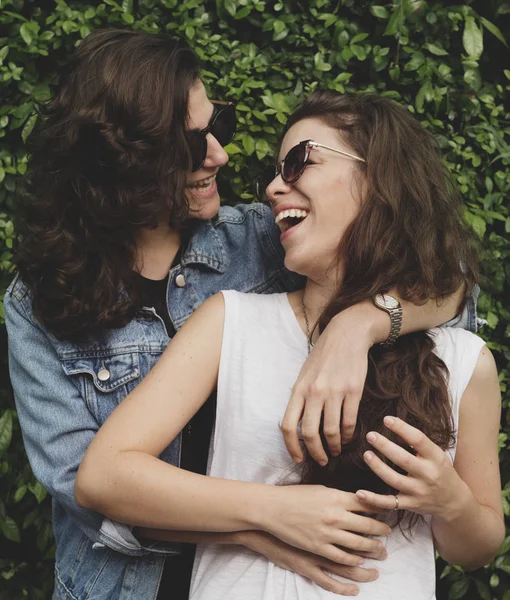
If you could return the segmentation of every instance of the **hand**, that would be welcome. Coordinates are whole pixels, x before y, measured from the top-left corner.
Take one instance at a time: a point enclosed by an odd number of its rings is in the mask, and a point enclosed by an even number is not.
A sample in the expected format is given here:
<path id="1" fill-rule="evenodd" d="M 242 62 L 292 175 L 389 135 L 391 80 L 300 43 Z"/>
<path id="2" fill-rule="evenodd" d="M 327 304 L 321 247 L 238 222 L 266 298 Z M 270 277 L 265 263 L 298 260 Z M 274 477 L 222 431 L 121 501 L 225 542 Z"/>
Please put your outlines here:
<path id="1" fill-rule="evenodd" d="M 419 430 L 396 417 L 385 417 L 384 424 L 415 450 L 416 456 L 389 440 L 385 436 L 371 432 L 367 434 L 367 441 L 379 452 L 409 474 L 404 475 L 397 472 L 372 452 L 365 452 L 364 458 L 371 470 L 390 486 L 398 490 L 398 508 L 426 515 L 445 517 L 452 513 L 462 496 L 462 489 L 465 485 L 455 470 L 446 453 Z M 395 496 L 377 494 L 364 490 L 359 490 L 356 495 L 366 505 L 390 510 L 395 508 Z"/>
<path id="2" fill-rule="evenodd" d="M 293 390 L 281 427 L 285 443 L 289 453 L 296 462 L 302 462 L 303 455 L 298 436 L 298 425 L 301 419 L 301 434 L 311 456 L 321 465 L 327 464 L 328 458 L 322 444 L 319 431 L 322 413 L 324 416 L 323 431 L 331 454 L 336 457 L 341 451 L 341 443 L 346 443 L 352 438 L 356 424 L 358 409 L 368 369 L 368 352 L 374 341 L 374 335 L 383 339 L 385 334 L 375 330 L 373 326 L 374 316 L 379 327 L 381 316 L 383 328 L 389 323 L 387 315 L 367 302 L 348 308 L 334 317 L 319 338 L 313 350 L 302 368 Z"/>
<path id="3" fill-rule="evenodd" d="M 356 595 L 360 589 L 355 585 L 342 582 L 330 576 L 330 574 L 337 575 L 353 581 L 362 582 L 374 581 L 378 576 L 377 569 L 371 569 L 341 565 L 321 557 L 286 544 L 280 540 L 269 534 L 253 531 L 239 533 L 239 541 L 253 551 L 263 555 L 269 560 L 281 568 L 294 572 L 314 582 L 325 589 L 340 595 Z M 384 560 L 387 556 L 387 550 L 383 549 L 375 554 L 367 555 L 378 560 Z"/>
<path id="4" fill-rule="evenodd" d="M 362 558 L 351 553 L 376 552 L 383 548 L 382 542 L 367 536 L 387 536 L 392 531 L 385 523 L 355 513 L 367 510 L 354 494 L 316 485 L 275 486 L 271 501 L 267 504 L 261 524 L 261 529 L 277 537 L 286 543 L 343 565 L 358 566 L 363 562 Z"/>

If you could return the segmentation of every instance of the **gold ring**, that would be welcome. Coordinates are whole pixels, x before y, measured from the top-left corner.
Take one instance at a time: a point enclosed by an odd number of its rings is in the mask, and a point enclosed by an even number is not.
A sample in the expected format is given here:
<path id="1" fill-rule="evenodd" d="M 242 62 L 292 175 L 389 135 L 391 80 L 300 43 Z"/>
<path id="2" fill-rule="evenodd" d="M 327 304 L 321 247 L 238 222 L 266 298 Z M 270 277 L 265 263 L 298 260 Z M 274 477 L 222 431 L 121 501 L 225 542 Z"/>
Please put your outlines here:
<path id="1" fill-rule="evenodd" d="M 399 509 L 399 499 L 398 495 L 394 495 L 395 501 L 395 506 L 393 510 L 396 511 Z"/>

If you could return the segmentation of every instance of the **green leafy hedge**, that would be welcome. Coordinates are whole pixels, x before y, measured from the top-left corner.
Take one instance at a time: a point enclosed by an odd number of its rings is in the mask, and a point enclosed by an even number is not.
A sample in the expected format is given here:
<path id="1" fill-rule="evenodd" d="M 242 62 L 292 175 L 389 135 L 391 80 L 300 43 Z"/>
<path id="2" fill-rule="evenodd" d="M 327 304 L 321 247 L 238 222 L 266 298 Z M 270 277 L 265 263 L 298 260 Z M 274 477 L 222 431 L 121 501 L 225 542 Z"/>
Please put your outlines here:
<path id="1" fill-rule="evenodd" d="M 505 38 L 510 39 L 510 2 L 494 0 L 451 5 L 414 0 L 395 0 L 380 4 L 358 0 L 300 0 L 292 1 L 236 0 L 104 0 L 100 2 L 33 0 L 3 0 L 0 4 L 0 85 L 2 101 L 0 108 L 0 298 L 12 276 L 13 212 L 17 188 L 28 166 L 24 144 L 35 123 L 34 105 L 49 98 L 62 62 L 85 35 L 96 28 L 111 25 L 146 31 L 165 31 L 184 37 L 203 59 L 203 79 L 213 97 L 237 100 L 240 130 L 230 148 L 231 164 L 221 172 L 221 187 L 225 202 L 252 201 L 250 182 L 260 163 L 269 158 L 289 113 L 302 98 L 317 87 L 382 93 L 404 104 L 438 137 L 448 166 L 464 195 L 466 217 L 487 248 L 484 285 L 478 311 L 488 322 L 482 332 L 498 360 L 504 403 L 500 440 L 505 514 L 510 517 L 510 397 L 508 393 L 510 346 L 510 253 L 509 238 L 510 152 L 510 53 Z M 0 538 L 0 600 L 47 600 L 51 597 L 53 545 L 48 497 L 27 466 L 7 375 L 5 330 L 2 326 L 0 410 Z M 438 598 L 473 598 L 510 600 L 510 536 L 493 564 L 470 574 L 439 562 Z M 0 323 L 4 318 L 0 303 Z"/>

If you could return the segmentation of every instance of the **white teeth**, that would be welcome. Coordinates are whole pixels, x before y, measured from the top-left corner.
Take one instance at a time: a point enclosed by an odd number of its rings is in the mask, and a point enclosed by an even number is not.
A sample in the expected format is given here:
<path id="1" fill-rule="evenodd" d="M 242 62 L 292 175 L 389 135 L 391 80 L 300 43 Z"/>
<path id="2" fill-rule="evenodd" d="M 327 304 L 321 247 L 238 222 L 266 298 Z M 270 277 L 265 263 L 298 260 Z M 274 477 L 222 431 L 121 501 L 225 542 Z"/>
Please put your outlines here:
<path id="1" fill-rule="evenodd" d="M 216 177 L 216 175 L 215 175 L 194 184 L 192 184 L 188 187 L 197 188 L 205 188 L 212 184 Z"/>
<path id="2" fill-rule="evenodd" d="M 298 209 L 288 209 L 279 213 L 275 219 L 275 223 L 277 224 L 284 219 L 291 217 L 294 218 L 303 218 L 307 217 L 308 213 L 307 211 Z"/>

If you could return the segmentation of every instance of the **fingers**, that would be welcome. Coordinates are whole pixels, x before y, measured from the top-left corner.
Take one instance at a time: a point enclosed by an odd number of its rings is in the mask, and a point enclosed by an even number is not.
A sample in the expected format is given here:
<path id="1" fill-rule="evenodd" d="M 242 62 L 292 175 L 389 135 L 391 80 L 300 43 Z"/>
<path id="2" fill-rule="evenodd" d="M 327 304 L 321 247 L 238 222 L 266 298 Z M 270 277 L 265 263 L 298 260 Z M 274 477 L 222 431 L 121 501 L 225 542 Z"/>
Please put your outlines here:
<path id="1" fill-rule="evenodd" d="M 370 569 L 362 567 L 349 567 L 341 565 L 324 560 L 324 564 L 321 564 L 322 569 L 324 569 L 329 573 L 349 579 L 358 582 L 368 582 L 376 580 L 379 575 L 378 571 L 375 569 Z"/>
<path id="2" fill-rule="evenodd" d="M 343 405 L 345 411 L 345 402 L 342 406 L 342 400 L 341 396 L 337 396 L 336 398 L 332 397 L 327 400 L 324 409 L 324 414 L 323 431 L 330 451 L 333 456 L 337 456 L 341 451 L 341 442 L 343 438 L 340 433 L 340 422 L 342 407 Z"/>
<path id="3" fill-rule="evenodd" d="M 380 549 L 372 552 L 359 552 L 358 554 L 364 558 L 367 558 L 381 561 L 386 560 L 388 556 L 388 552 L 386 548 L 384 547 Z"/>
<path id="4" fill-rule="evenodd" d="M 384 419 L 384 423 L 386 427 L 396 434 L 415 450 L 419 455 L 425 458 L 433 459 L 438 457 L 438 451 L 442 453 L 441 449 L 435 444 L 424 434 L 416 428 L 410 425 L 401 419 L 391 416 L 386 416 Z"/>
<path id="5" fill-rule="evenodd" d="M 388 536 L 391 532 L 391 528 L 385 523 L 368 517 L 351 513 L 347 519 L 344 528 L 350 531 L 364 535 L 379 536 Z M 365 550 L 372 550 L 365 548 L 358 548 Z M 357 497 L 361 500 L 362 500 L 362 497 Z M 363 508 L 366 510 L 366 504 Z"/>
<path id="6" fill-rule="evenodd" d="M 355 554 L 342 549 L 338 546 L 342 546 L 341 540 L 337 545 L 330 544 L 317 551 L 318 555 L 340 565 L 344 565 L 358 567 L 364 562 L 363 558 Z"/>
<path id="7" fill-rule="evenodd" d="M 377 507 L 386 511 L 393 511 L 397 506 L 395 495 L 381 495 L 365 490 L 359 490 L 355 493 L 361 501 L 367 505 Z M 404 494 L 398 494 L 398 510 L 407 510 L 411 508 L 408 497 Z"/>
<path id="8" fill-rule="evenodd" d="M 362 391 L 355 392 L 352 392 L 346 395 L 343 404 L 341 431 L 341 439 L 344 444 L 350 441 L 354 435 L 359 407 L 361 399 Z"/>
<path id="9" fill-rule="evenodd" d="M 386 464 L 377 456 L 371 450 L 364 453 L 363 458 L 371 470 L 381 479 L 390 486 L 400 491 L 405 492 L 409 490 L 409 477 L 398 473 L 396 471 Z"/>
<path id="10" fill-rule="evenodd" d="M 383 549 L 384 545 L 380 540 L 355 534 L 348 531 L 339 531 L 336 537 L 335 545 L 357 553 L 362 552 L 379 552 Z"/>
<path id="11" fill-rule="evenodd" d="M 295 385 L 283 419 L 280 425 L 284 440 L 287 450 L 294 461 L 298 463 L 302 462 L 303 458 L 303 453 L 300 444 L 298 432 L 298 426 L 302 416 L 304 407 L 304 396 L 298 390 Z"/>
<path id="12" fill-rule="evenodd" d="M 415 456 L 400 446 L 387 439 L 386 437 L 375 432 L 369 432 L 366 437 L 367 441 L 378 451 L 407 472 L 413 475 L 417 475 L 421 473 L 421 466 L 420 459 Z"/>
<path id="13" fill-rule="evenodd" d="M 328 461 L 327 455 L 323 447 L 320 435 L 320 423 L 326 396 L 325 396 L 321 387 L 314 383 L 309 389 L 304 410 L 301 426 L 301 431 L 303 440 L 312 458 L 322 466 L 326 465 Z"/>
<path id="14" fill-rule="evenodd" d="M 301 574 L 311 580 L 324 589 L 343 596 L 355 596 L 359 593 L 359 589 L 356 585 L 342 582 L 335 579 L 323 571 L 321 567 L 317 566 L 318 567 L 311 568 L 310 571 L 302 572 Z M 371 582 L 371 579 L 366 580 Z M 343 568 L 347 569 L 349 568 L 345 567 Z M 359 581 L 365 581 L 364 579 Z"/>

